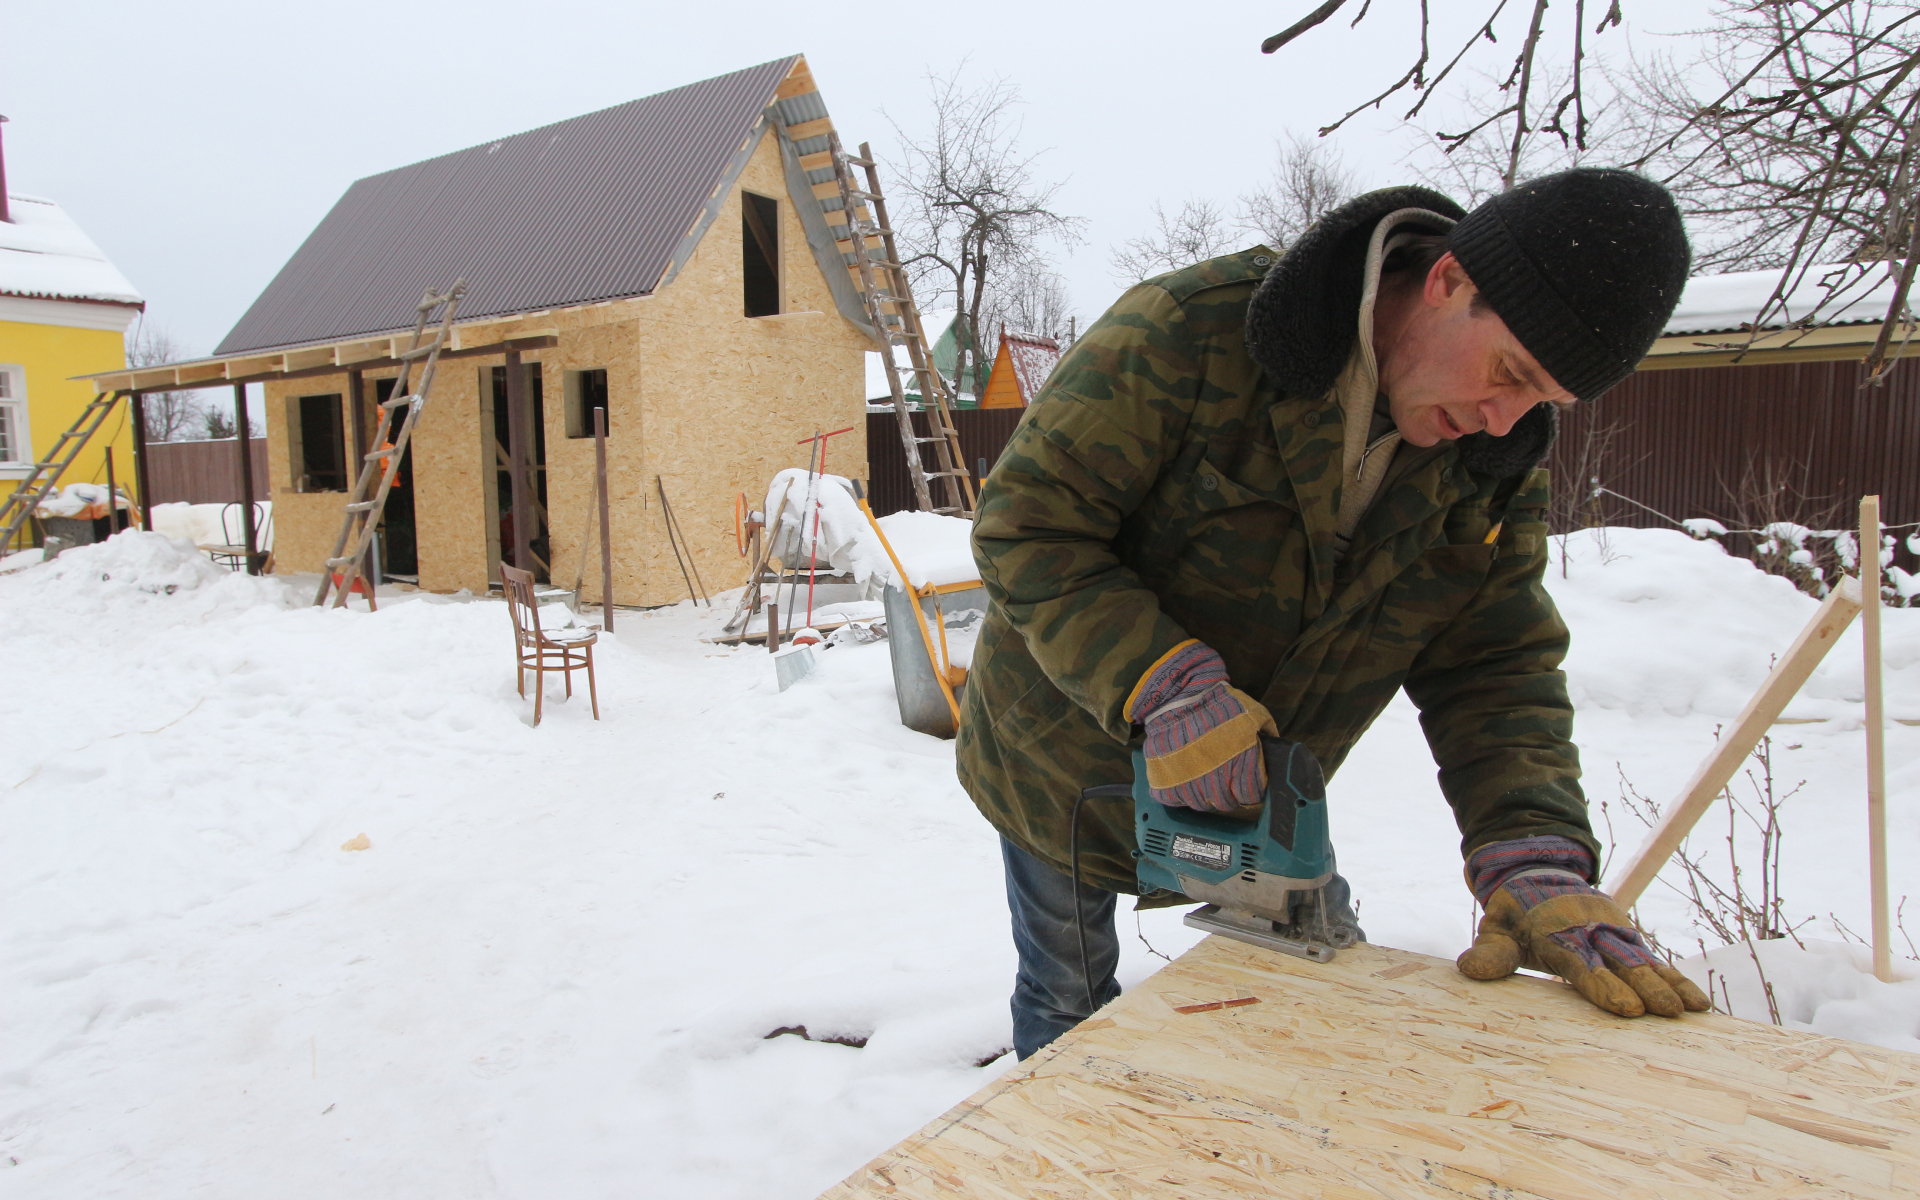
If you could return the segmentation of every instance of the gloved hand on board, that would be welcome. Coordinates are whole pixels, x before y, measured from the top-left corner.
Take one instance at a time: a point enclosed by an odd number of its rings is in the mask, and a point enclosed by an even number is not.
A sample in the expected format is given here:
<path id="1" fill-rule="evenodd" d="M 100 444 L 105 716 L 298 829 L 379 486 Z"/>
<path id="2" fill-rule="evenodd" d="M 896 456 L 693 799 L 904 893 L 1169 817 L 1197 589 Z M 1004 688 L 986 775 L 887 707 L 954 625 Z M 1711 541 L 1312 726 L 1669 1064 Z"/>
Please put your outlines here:
<path id="1" fill-rule="evenodd" d="M 1522 966 L 1559 975 L 1597 1007 L 1625 1018 L 1649 1012 L 1668 1017 L 1711 1008 L 1709 998 L 1680 972 L 1655 958 L 1630 918 L 1610 897 L 1587 884 L 1594 862 L 1586 847 L 1559 836 L 1539 836 L 1487 844 L 1468 857 L 1466 868 L 1468 882 L 1485 911 L 1474 946 L 1459 956 L 1458 967 L 1467 977 L 1483 981 L 1504 978 Z"/>
<path id="2" fill-rule="evenodd" d="M 1250 696 L 1230 686 L 1224 661 L 1214 650 L 1195 639 L 1176 646 L 1139 680 L 1123 711 L 1129 720 L 1145 727 L 1144 750 L 1151 796 L 1162 804 L 1226 813 L 1263 803 L 1267 780 L 1258 736 L 1278 734 L 1268 710 Z"/>

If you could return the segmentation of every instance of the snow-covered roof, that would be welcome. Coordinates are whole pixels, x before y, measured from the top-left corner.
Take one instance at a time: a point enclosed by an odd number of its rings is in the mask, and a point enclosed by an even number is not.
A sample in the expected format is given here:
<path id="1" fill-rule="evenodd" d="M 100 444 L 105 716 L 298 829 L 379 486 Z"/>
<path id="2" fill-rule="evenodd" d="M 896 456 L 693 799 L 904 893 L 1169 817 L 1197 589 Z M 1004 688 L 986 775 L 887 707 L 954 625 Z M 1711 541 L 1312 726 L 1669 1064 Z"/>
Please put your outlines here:
<path id="1" fill-rule="evenodd" d="M 1045 383 L 1061 355 L 1061 348 L 1057 340 L 1038 335 L 1003 329 L 1003 343 L 1008 351 L 1022 399 L 1030 403 Z"/>
<path id="2" fill-rule="evenodd" d="M 0 222 L 0 294 L 36 298 L 103 302 L 128 305 L 144 305 L 143 297 L 56 202 L 40 197 L 8 192 L 11 222 Z"/>
<path id="3" fill-rule="evenodd" d="M 1752 322 L 1781 280 L 1783 272 L 1771 269 L 1690 278 L 1664 332 L 1666 336 L 1738 331 Z M 1786 296 L 1785 315 L 1776 314 L 1768 320 L 1768 328 L 1779 328 L 1810 313 L 1828 297 L 1821 281 L 1837 271 L 1849 271 L 1840 298 L 1847 301 L 1821 313 L 1822 325 L 1842 325 L 1881 322 L 1885 317 L 1893 289 L 1883 265 L 1873 265 L 1866 280 L 1857 278 L 1861 264 L 1832 264 L 1810 268 Z"/>

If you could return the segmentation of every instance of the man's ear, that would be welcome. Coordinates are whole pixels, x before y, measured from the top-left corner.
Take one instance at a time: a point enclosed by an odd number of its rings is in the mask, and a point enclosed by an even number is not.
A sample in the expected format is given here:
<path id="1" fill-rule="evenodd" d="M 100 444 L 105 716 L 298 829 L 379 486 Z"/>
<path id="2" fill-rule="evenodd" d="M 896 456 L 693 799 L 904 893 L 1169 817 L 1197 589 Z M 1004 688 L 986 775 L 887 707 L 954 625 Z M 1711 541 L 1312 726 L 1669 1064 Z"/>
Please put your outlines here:
<path id="1" fill-rule="evenodd" d="M 1423 300 L 1428 306 L 1439 307 L 1449 301 L 1463 288 L 1470 289 L 1475 287 L 1451 251 L 1447 252 L 1434 263 L 1424 283 Z"/>

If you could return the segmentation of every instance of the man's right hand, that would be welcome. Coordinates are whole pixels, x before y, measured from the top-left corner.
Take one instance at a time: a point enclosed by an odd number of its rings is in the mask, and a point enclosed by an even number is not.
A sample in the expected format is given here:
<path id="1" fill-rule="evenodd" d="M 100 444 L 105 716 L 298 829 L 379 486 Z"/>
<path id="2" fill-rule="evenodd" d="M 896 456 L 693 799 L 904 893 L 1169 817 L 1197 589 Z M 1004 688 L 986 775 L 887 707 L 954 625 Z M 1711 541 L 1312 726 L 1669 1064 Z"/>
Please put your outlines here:
<path id="1" fill-rule="evenodd" d="M 1230 685 L 1224 662 L 1215 651 L 1195 639 L 1174 647 L 1137 684 L 1124 712 L 1128 719 L 1143 726 L 1148 782 L 1152 798 L 1162 804 L 1228 813 L 1264 802 L 1267 780 L 1258 736 L 1277 736 L 1276 725 L 1262 704 Z"/>

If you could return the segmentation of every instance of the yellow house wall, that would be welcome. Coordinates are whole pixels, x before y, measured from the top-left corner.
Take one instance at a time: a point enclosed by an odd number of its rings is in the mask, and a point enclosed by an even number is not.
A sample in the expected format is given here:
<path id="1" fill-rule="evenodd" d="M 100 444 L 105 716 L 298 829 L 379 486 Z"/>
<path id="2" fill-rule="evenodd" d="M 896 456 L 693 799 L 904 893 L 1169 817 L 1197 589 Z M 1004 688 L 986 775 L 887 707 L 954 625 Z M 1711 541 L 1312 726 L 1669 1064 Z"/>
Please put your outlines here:
<path id="1" fill-rule="evenodd" d="M 24 368 L 29 427 L 34 460 L 43 460 L 96 394 L 90 382 L 70 380 L 69 376 L 125 367 L 124 336 L 117 331 L 79 328 L 0 320 L 0 363 L 19 364 Z M 113 446 L 116 480 L 130 496 L 134 494 L 131 418 L 123 401 L 62 477 L 61 485 L 77 482 L 106 482 L 106 447 Z M 10 493 L 18 481 L 0 481 L 0 488 Z"/>
<path id="2" fill-rule="evenodd" d="M 739 586 L 747 568 L 735 549 L 734 497 L 744 491 L 757 507 L 773 472 L 807 465 L 809 447 L 797 443 L 817 431 L 854 427 L 829 443 L 828 470 L 865 477 L 864 354 L 872 344 L 837 312 L 788 195 L 777 144 L 770 135 L 762 141 L 713 223 L 675 279 L 653 296 L 526 316 L 501 326 L 499 337 L 551 334 L 558 345 L 522 357 L 542 367 L 552 581 L 570 587 L 579 568 L 594 473 L 594 440 L 566 436 L 565 374 L 594 367 L 608 370 L 609 480 L 615 603 L 655 606 L 687 597 L 661 515 L 656 478 L 661 479 L 709 592 Z M 486 471 L 492 468 L 482 427 L 481 380 L 502 356 L 444 359 L 414 438 L 413 476 L 421 587 L 435 592 L 488 588 Z M 269 460 L 275 498 L 276 560 L 280 571 L 318 571 L 337 538 L 345 496 L 293 492 L 286 398 L 346 391 L 344 373 L 266 385 Z M 779 200 L 782 314 L 763 318 L 744 317 L 741 189 Z M 586 597 L 598 600 L 598 532 L 587 545 Z M 375 379 L 396 373 L 391 369 L 365 373 L 368 397 Z"/>

